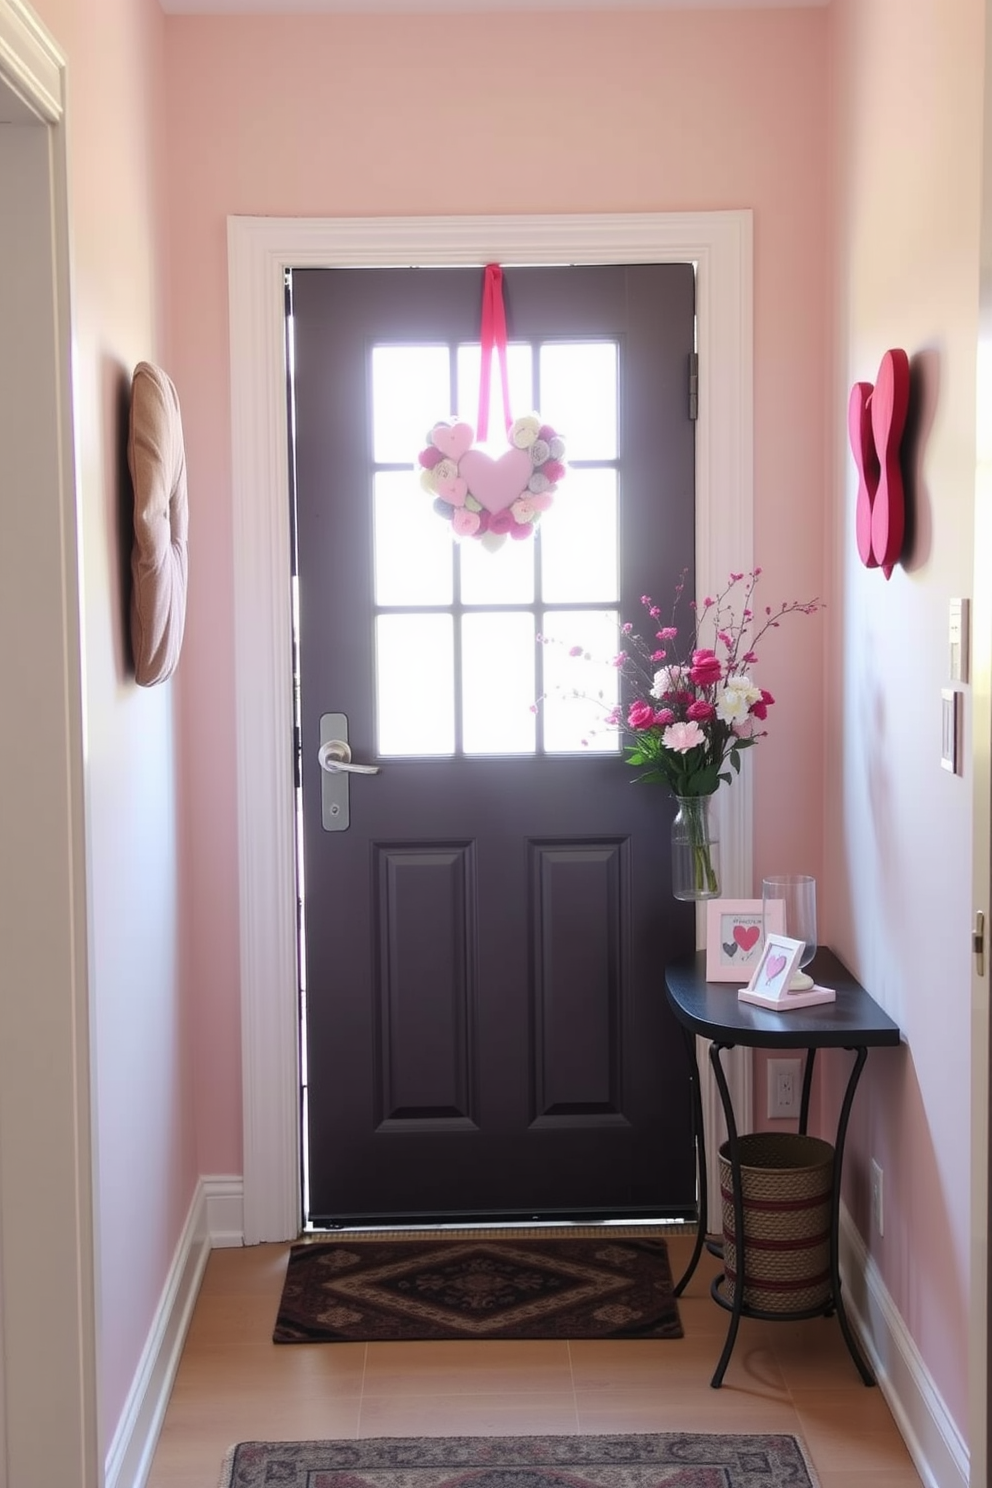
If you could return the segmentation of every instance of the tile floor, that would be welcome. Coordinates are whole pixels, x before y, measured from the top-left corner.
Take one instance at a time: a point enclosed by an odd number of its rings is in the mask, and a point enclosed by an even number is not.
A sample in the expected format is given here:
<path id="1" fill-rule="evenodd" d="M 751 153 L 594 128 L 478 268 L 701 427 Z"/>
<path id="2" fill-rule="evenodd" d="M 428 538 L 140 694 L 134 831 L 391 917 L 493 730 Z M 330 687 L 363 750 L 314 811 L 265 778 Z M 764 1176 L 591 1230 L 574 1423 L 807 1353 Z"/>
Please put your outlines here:
<path id="1" fill-rule="evenodd" d="M 744 1318 L 722 1389 L 708 1385 L 726 1333 L 727 1315 L 709 1296 L 709 1281 L 721 1264 L 706 1253 L 679 1307 L 686 1336 L 679 1341 L 522 1341 L 274 1345 L 271 1337 L 289 1246 L 274 1244 L 211 1253 L 149 1478 L 147 1488 L 216 1488 L 226 1448 L 240 1440 L 479 1434 L 600 1434 L 673 1431 L 790 1432 L 803 1438 L 822 1488 L 919 1488 L 920 1481 L 880 1390 L 862 1385 L 833 1318 L 774 1324 Z M 669 1238 L 673 1274 L 680 1275 L 691 1251 L 691 1236 Z"/>

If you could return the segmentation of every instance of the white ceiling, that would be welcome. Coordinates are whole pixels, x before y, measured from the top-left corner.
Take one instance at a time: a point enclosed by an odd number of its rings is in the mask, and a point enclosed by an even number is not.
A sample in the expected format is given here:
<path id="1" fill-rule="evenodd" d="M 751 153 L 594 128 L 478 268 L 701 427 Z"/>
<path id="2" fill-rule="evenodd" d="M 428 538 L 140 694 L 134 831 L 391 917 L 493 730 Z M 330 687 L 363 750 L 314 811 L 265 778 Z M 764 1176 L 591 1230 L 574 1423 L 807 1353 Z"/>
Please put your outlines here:
<path id="1" fill-rule="evenodd" d="M 628 10 L 697 10 L 807 8 L 828 5 L 830 0 L 160 0 L 161 7 L 168 14 L 280 14 L 284 15 L 326 13 L 369 14 L 373 13 L 488 12 L 590 11 L 614 12 Z"/>

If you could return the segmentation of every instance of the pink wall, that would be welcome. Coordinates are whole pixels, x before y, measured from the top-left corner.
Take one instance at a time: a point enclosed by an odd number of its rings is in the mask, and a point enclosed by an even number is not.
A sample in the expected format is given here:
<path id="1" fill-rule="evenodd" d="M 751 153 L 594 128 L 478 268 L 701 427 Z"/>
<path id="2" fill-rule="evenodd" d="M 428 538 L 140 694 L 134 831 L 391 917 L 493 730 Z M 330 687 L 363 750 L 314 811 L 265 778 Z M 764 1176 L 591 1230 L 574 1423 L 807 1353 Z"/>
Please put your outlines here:
<path id="1" fill-rule="evenodd" d="M 834 476 L 828 533 L 832 593 L 826 732 L 825 890 L 836 946 L 905 1031 L 903 1052 L 870 1057 L 866 1091 L 856 1109 L 845 1195 L 881 1276 L 962 1434 L 966 1434 L 970 1155 L 970 975 L 972 780 L 940 769 L 940 690 L 948 684 L 948 600 L 972 589 L 976 448 L 975 425 L 984 19 L 983 0 L 834 0 L 830 11 L 836 146 L 836 352 L 831 421 Z M 892 346 L 906 349 L 913 369 L 914 407 L 902 465 L 910 474 L 917 534 L 907 559 L 889 581 L 859 565 L 854 546 L 854 470 L 843 439 L 847 391 L 854 380 L 874 380 L 882 353 Z M 874 1156 L 885 1169 L 885 1235 L 870 1234 L 868 1164 Z"/>
<path id="2" fill-rule="evenodd" d="M 826 281 L 824 13 L 800 12 L 533 15 L 521 30 L 494 16 L 170 18 L 167 29 L 174 369 L 183 403 L 191 481 L 192 544 L 189 639 L 182 675 L 185 765 L 189 788 L 187 888 L 199 1064 L 197 1110 L 201 1172 L 238 1171 L 241 1162 L 235 789 L 230 747 L 233 733 L 232 541 L 225 222 L 228 214 L 322 216 L 656 211 L 750 206 L 755 214 L 756 555 L 764 567 L 766 600 L 822 594 Z M 821 623 L 815 619 L 784 628 L 767 647 L 761 679 L 779 699 L 772 736 L 756 754 L 759 805 L 774 787 L 789 809 L 759 816 L 755 871 L 821 866 L 818 802 L 821 765 Z M 471 85 L 448 85 L 463 57 L 471 67 Z"/>
<path id="3" fill-rule="evenodd" d="M 121 468 L 130 372 L 139 359 L 163 360 L 167 237 L 164 231 L 163 152 L 164 19 L 155 0 L 38 0 L 38 13 L 67 58 L 74 393 L 82 567 L 87 829 L 86 837 L 97 1191 L 96 1195 L 99 1387 L 103 1452 L 110 1445 L 146 1343 L 198 1180 L 192 1126 L 190 1038 L 180 998 L 179 851 L 174 684 L 145 691 L 128 674 L 126 620 L 128 543 L 121 519 L 131 493 Z"/>

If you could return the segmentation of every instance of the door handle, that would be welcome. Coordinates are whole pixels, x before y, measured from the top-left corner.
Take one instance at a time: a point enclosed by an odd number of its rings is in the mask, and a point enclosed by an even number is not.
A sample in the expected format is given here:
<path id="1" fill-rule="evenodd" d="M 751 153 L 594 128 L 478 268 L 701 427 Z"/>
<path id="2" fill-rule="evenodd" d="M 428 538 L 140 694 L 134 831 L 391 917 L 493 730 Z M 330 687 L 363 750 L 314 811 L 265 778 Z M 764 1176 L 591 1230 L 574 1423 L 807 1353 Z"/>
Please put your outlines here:
<path id="1" fill-rule="evenodd" d="M 318 751 L 318 761 L 322 769 L 332 774 L 349 773 L 372 775 L 379 773 L 379 766 L 358 764 L 352 762 L 350 746 L 344 740 L 332 739 L 322 743 Z"/>
<path id="2" fill-rule="evenodd" d="M 321 715 L 319 723 L 319 744 L 317 755 L 320 768 L 321 792 L 321 821 L 324 831 L 337 832 L 347 830 L 350 824 L 350 775 L 372 775 L 379 772 L 379 766 L 355 764 L 352 759 L 348 736 L 348 720 L 345 714 L 328 713 Z"/>

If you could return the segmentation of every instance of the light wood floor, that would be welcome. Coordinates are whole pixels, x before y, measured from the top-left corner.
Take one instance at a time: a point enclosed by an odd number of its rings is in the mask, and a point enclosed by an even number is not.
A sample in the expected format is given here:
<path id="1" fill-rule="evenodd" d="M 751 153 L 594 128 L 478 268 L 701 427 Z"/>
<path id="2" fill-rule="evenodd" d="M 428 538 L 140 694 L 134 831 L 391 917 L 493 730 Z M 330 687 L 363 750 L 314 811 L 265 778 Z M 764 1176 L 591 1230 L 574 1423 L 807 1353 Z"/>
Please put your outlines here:
<path id="1" fill-rule="evenodd" d="M 844 1345 L 836 1319 L 774 1323 L 744 1319 L 722 1388 L 708 1385 L 725 1337 L 728 1315 L 709 1297 L 709 1282 L 720 1263 L 706 1254 L 679 1306 L 686 1337 L 677 1341 L 534 1341 L 277 1345 L 270 1342 L 289 1247 L 279 1244 L 211 1252 L 147 1488 L 216 1488 L 225 1451 L 237 1441 L 388 1436 L 582 1434 L 680 1431 L 791 1432 L 803 1439 L 822 1488 L 919 1488 L 920 1481 L 879 1388 L 863 1386 Z M 679 1276 L 691 1251 L 691 1237 L 669 1238 L 673 1274 Z"/>

